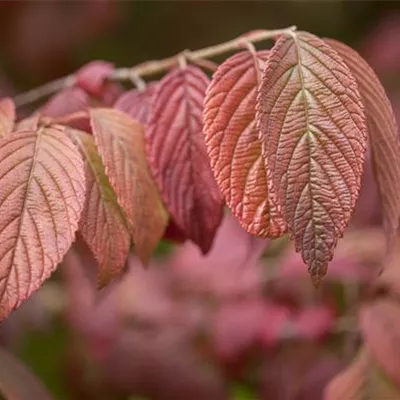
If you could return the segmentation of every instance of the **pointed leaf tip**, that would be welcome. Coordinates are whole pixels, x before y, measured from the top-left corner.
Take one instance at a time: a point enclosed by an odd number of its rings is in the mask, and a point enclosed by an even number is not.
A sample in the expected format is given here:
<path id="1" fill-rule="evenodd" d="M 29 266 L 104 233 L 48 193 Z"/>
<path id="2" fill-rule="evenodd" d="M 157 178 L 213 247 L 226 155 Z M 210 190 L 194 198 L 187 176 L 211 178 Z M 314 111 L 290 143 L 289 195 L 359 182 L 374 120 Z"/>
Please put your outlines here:
<path id="1" fill-rule="evenodd" d="M 290 37 L 280 37 L 272 49 L 265 68 L 258 97 L 257 115 L 266 167 L 271 177 L 288 226 L 289 233 L 316 283 L 324 275 L 337 243 L 349 221 L 359 194 L 367 141 L 367 131 L 363 106 L 356 82 L 347 66 L 335 51 L 316 36 L 300 31 Z"/>
<path id="2" fill-rule="evenodd" d="M 144 131 L 142 126 L 125 113 L 114 109 L 98 108 L 90 110 L 92 130 L 96 145 L 103 162 L 109 181 L 117 196 L 118 201 L 125 213 L 129 223 L 131 233 L 135 247 L 135 251 L 143 264 L 147 264 L 158 243 L 164 234 L 168 221 L 168 215 L 164 207 L 155 183 L 150 173 L 145 153 Z"/>
<path id="3" fill-rule="evenodd" d="M 219 66 L 207 90 L 204 105 L 204 132 L 207 149 L 213 171 L 218 185 L 225 198 L 227 205 L 238 219 L 243 228 L 253 235 L 264 237 L 278 237 L 284 234 L 286 230 L 286 224 L 282 217 L 280 207 L 277 203 L 271 180 L 267 176 L 261 152 L 261 143 L 255 121 L 255 109 L 258 83 L 263 65 L 268 58 L 269 51 L 258 52 L 256 56 L 246 51 L 235 54 Z"/>
<path id="4" fill-rule="evenodd" d="M 203 253 L 207 253 L 211 248 L 215 234 L 221 222 L 223 211 L 223 200 L 214 178 L 207 153 L 203 133 L 203 125 L 202 118 L 204 98 L 209 79 L 200 68 L 189 65 L 185 69 L 177 68 L 168 73 L 158 84 L 150 114 L 148 127 L 146 131 L 148 157 L 151 170 L 160 190 L 164 201 L 175 222 L 185 235 L 200 247 Z"/>

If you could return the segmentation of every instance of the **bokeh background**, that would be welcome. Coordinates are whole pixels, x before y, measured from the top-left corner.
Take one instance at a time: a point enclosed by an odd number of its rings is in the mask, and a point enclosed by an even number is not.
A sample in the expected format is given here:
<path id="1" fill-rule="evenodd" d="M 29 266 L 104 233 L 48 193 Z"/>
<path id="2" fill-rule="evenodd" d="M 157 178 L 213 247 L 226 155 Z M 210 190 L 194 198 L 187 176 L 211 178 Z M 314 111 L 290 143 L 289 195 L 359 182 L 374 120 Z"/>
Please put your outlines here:
<path id="1" fill-rule="evenodd" d="M 355 356 L 360 341 L 355 320 L 357 302 L 364 287 L 368 286 L 384 251 L 379 206 L 370 166 L 367 161 L 363 190 L 350 226 L 339 247 L 324 285 L 317 291 L 311 286 L 306 269 L 285 238 L 272 242 L 259 241 L 249 237 L 229 215 L 225 219 L 211 253 L 204 259 L 191 243 L 177 245 L 167 240 L 161 245 L 150 270 L 144 271 L 132 255 L 126 276 L 98 294 L 94 287 L 95 264 L 80 239 L 51 280 L 0 327 L 1 343 L 26 363 L 57 399 L 151 399 L 220 400 L 227 399 L 320 400 L 325 384 Z M 0 96 L 13 95 L 72 72 L 91 60 L 108 60 L 119 66 L 130 66 L 147 60 L 166 57 L 186 49 L 196 49 L 228 40 L 250 30 L 281 28 L 294 24 L 319 36 L 338 39 L 357 49 L 375 69 L 387 89 L 397 115 L 400 119 L 400 2 L 391 1 L 114 1 L 0 1 Z M 32 111 L 29 107 L 18 111 L 22 114 Z"/>

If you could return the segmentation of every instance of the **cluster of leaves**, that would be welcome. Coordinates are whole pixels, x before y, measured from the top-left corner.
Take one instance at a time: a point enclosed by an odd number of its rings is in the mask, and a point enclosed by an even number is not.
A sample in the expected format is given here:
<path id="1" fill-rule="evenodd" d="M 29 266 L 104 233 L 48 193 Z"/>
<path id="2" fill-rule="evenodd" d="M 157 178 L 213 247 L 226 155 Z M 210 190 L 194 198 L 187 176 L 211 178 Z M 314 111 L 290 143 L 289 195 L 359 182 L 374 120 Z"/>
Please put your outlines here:
<path id="1" fill-rule="evenodd" d="M 360 191 L 368 143 L 381 204 L 388 251 L 394 248 L 400 213 L 400 198 L 396 195 L 400 184 L 400 143 L 392 108 L 383 88 L 373 70 L 354 50 L 332 39 L 321 39 L 307 32 L 289 32 L 278 37 L 271 50 L 256 51 L 251 44 L 219 65 L 211 80 L 199 66 L 182 63 L 168 71 L 162 79 L 125 92 L 120 85 L 111 81 L 115 70 L 113 65 L 100 61 L 90 63 L 75 73 L 74 86 L 62 90 L 30 117 L 17 121 L 14 104 L 8 97 L 0 101 L 0 179 L 3 189 L 0 198 L 0 320 L 4 319 L 43 284 L 64 258 L 78 231 L 98 264 L 97 286 L 102 288 L 132 263 L 129 253 L 132 242 L 141 264 L 148 264 L 160 240 L 164 238 L 181 242 L 189 240 L 206 255 L 215 247 L 214 239 L 222 221 L 225 203 L 243 229 L 253 237 L 249 251 L 259 256 L 267 238 L 278 238 L 288 233 L 301 257 L 299 264 L 307 263 L 313 282 L 317 284 L 326 273 L 335 248 L 352 216 Z M 265 347 L 282 339 L 282 334 L 313 341 L 331 330 L 335 311 L 325 305 L 294 312 L 286 306 L 266 305 L 258 298 L 252 298 L 250 310 L 243 305 L 243 313 L 237 312 L 237 303 L 224 308 L 215 326 L 215 349 L 229 365 L 237 363 L 236 350 L 245 343 L 262 342 Z M 368 296 L 360 312 L 360 325 L 367 347 L 356 364 L 330 385 L 326 396 L 340 399 L 341 391 L 353 377 L 372 365 L 370 351 L 391 377 L 397 380 L 398 369 L 390 346 L 381 347 L 382 337 L 389 330 L 370 322 L 381 315 L 392 321 L 396 312 L 396 285 L 391 283 L 389 267 L 377 282 L 368 286 Z M 227 344 L 224 332 L 231 329 L 230 321 L 242 315 L 250 330 Z M 204 266 L 198 263 L 199 274 Z"/>

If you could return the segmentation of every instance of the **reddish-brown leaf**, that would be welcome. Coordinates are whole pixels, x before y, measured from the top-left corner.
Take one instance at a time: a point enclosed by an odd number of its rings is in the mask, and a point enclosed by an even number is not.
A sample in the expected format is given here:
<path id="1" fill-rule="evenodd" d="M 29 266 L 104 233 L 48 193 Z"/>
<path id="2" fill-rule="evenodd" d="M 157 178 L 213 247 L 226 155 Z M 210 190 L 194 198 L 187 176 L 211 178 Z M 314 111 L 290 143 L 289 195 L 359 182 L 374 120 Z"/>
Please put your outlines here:
<path id="1" fill-rule="evenodd" d="M 400 384 L 400 349 L 399 345 L 400 331 L 400 303 L 389 298 L 390 299 L 378 299 L 371 304 L 364 305 L 360 311 L 360 326 L 365 343 L 375 357 L 386 373 Z"/>
<path id="2" fill-rule="evenodd" d="M 179 228 L 206 253 L 210 250 L 217 229 L 221 222 L 223 201 L 212 172 L 204 141 L 202 120 L 203 102 L 209 81 L 207 77 L 198 67 L 188 66 L 184 68 L 177 68 L 168 73 L 159 83 L 155 94 L 147 131 L 147 151 L 151 169 L 168 209 Z"/>
<path id="3" fill-rule="evenodd" d="M 81 131 L 75 130 L 70 130 L 70 134 L 76 144 L 80 149 L 84 163 L 86 190 L 86 200 L 79 223 L 79 230 L 99 264 L 98 284 L 101 288 L 121 272 L 124 267 L 128 256 L 130 244 L 130 237 L 128 225 L 125 219 L 114 192 L 109 183 L 101 158 L 98 153 L 92 136 Z"/>
<path id="4" fill-rule="evenodd" d="M 0 180 L 2 189 L 0 193 L 0 241 L 1 245 L 0 258 L 0 321 L 6 317 L 35 291 L 39 288 L 55 269 L 69 248 L 74 238 L 84 201 L 85 181 L 82 160 L 78 150 L 65 133 L 62 127 L 48 127 L 37 130 L 12 133 L 0 141 Z"/>
<path id="5" fill-rule="evenodd" d="M 0 100 L 0 137 L 4 137 L 13 131 L 14 124 L 16 117 L 16 112 L 14 103 L 11 98 L 4 98 Z"/>
<path id="6" fill-rule="evenodd" d="M 271 179 L 267 177 L 261 150 L 262 146 L 256 126 L 255 117 L 255 110 L 258 84 L 261 71 L 270 52 L 264 51 L 254 55 L 249 52 L 240 52 L 231 57 L 219 66 L 207 90 L 204 106 L 204 132 L 207 149 L 216 180 L 228 206 L 239 220 L 244 229 L 253 235 L 265 237 L 278 237 L 285 233 L 286 225 L 283 219 L 273 191 Z"/>
<path id="7" fill-rule="evenodd" d="M 0 391 L 6 400 L 51 400 L 52 398 L 48 392 L 36 376 L 19 360 L 12 354 L 0 348 Z"/>
<path id="8" fill-rule="evenodd" d="M 338 240 L 347 225 L 359 194 L 367 140 L 367 131 L 363 106 L 356 82 L 349 69 L 335 51 L 318 38 L 308 33 L 300 32 L 292 36 L 280 38 L 271 51 L 263 76 L 257 106 L 257 117 L 263 144 L 263 153 L 288 225 L 289 232 L 309 269 L 313 281 L 317 284 L 326 273 L 328 263 L 331 259 Z"/>
<path id="9" fill-rule="evenodd" d="M 133 89 L 126 92 L 115 102 L 114 108 L 127 113 L 133 118 L 143 125 L 147 125 L 149 113 L 151 102 L 157 86 L 157 82 L 150 82 L 144 90 Z"/>
<path id="10" fill-rule="evenodd" d="M 136 252 L 142 263 L 147 264 L 154 250 L 164 233 L 168 220 L 168 216 L 160 198 L 157 188 L 148 168 L 145 152 L 144 134 L 143 127 L 126 114 L 114 109 L 99 108 L 90 110 L 92 129 L 96 144 L 104 164 L 106 173 L 129 222 L 132 236 Z"/>
<path id="11" fill-rule="evenodd" d="M 375 361 L 367 349 L 362 348 L 354 360 L 344 371 L 339 374 L 326 386 L 324 394 L 324 400 L 381 400 L 400 400 L 400 394 L 392 383 L 387 380 L 387 379 L 377 366 Z"/>
<path id="12" fill-rule="evenodd" d="M 358 86 L 366 111 L 375 177 L 382 205 L 383 219 L 384 228 L 388 238 L 389 247 L 394 244 L 394 240 L 399 226 L 400 210 L 400 141 L 397 124 L 391 104 L 379 79 L 373 70 L 363 58 L 354 50 L 344 44 L 332 39 L 323 39 L 326 43 L 335 49 L 344 60 L 357 80 Z"/>
<path id="13" fill-rule="evenodd" d="M 89 96 L 85 91 L 78 87 L 73 87 L 64 89 L 52 97 L 39 111 L 41 115 L 54 118 L 61 117 L 84 109 L 90 105 L 90 100 Z"/>

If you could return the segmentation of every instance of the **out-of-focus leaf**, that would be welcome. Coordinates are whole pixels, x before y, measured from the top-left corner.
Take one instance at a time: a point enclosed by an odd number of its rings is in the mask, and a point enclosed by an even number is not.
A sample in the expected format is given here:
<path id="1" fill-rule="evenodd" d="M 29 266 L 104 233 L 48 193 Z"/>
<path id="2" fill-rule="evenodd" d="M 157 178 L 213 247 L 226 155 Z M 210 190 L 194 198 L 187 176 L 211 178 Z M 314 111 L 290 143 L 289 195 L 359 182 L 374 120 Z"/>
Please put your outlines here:
<path id="1" fill-rule="evenodd" d="M 323 39 L 327 44 L 334 48 L 345 61 L 355 78 L 365 107 L 372 153 L 373 168 L 382 205 L 383 219 L 384 228 L 388 238 L 389 247 L 393 246 L 395 237 L 399 226 L 400 210 L 400 139 L 397 124 L 391 104 L 379 79 L 373 70 L 363 58 L 354 50 L 342 43 L 332 39 Z"/>
<path id="2" fill-rule="evenodd" d="M 44 116 L 54 118 L 61 117 L 86 109 L 90 104 L 90 97 L 85 91 L 78 87 L 71 87 L 62 90 L 51 98 L 39 109 L 39 113 Z"/>
<path id="3" fill-rule="evenodd" d="M 90 95 L 96 97 L 100 97 L 103 93 L 107 78 L 109 78 L 114 70 L 114 64 L 103 61 L 96 60 L 89 63 L 85 65 L 76 72 L 75 77 L 76 81 L 76 85 L 81 88 Z"/>
<path id="4" fill-rule="evenodd" d="M 144 90 L 133 89 L 126 92 L 122 94 L 116 102 L 114 108 L 127 113 L 133 118 L 143 125 L 147 125 L 148 121 L 149 111 L 151 106 L 151 102 L 157 86 L 157 82 L 150 82 Z"/>
<path id="5" fill-rule="evenodd" d="M 90 112 L 91 122 L 94 138 L 111 185 L 116 193 L 118 200 L 128 219 L 136 252 L 143 263 L 147 264 L 157 245 L 163 235 L 168 222 L 168 216 L 149 170 L 146 158 L 143 127 L 132 119 L 128 114 L 113 109 L 99 108 L 93 108 Z"/>
<path id="6" fill-rule="evenodd" d="M 70 140 L 62 127 L 48 127 L 33 131 L 17 132 L 9 135 L 0 141 L 0 181 L 3 188 L 0 195 L 0 240 L 2 247 L 0 254 L 0 321 L 6 317 L 36 290 L 50 275 L 61 261 L 74 239 L 85 198 L 85 180 L 81 156 L 78 150 Z"/>
<path id="7" fill-rule="evenodd" d="M 20 121 L 16 123 L 14 131 L 18 131 L 33 130 L 37 130 L 39 125 L 40 115 L 41 114 L 37 113 Z"/>
<path id="8" fill-rule="evenodd" d="M 119 275 L 123 268 L 127 259 L 130 245 L 130 239 L 129 228 L 114 192 L 105 173 L 101 158 L 96 149 L 93 137 L 83 132 L 70 129 L 70 136 L 80 149 L 84 163 L 86 190 L 86 199 L 79 224 L 79 229 L 84 239 L 89 246 L 99 264 L 100 270 L 98 276 L 98 283 L 99 287 L 105 286 L 110 280 Z"/>
<path id="9" fill-rule="evenodd" d="M 202 132 L 203 128 L 202 115 L 205 92 L 210 80 L 198 67 L 188 66 L 184 68 L 178 68 L 171 71 L 161 80 L 157 86 L 146 132 L 147 140 L 147 151 L 151 170 L 160 190 L 164 201 L 175 222 L 185 235 L 200 247 L 204 254 L 208 252 L 212 245 L 216 231 L 221 222 L 223 201 L 211 169 Z"/>
<path id="10" fill-rule="evenodd" d="M 378 299 L 363 306 L 359 313 L 359 322 L 363 338 L 366 346 L 374 356 L 385 372 L 400 385 L 400 348 L 397 344 L 397 339 L 400 334 L 400 303 L 390 298 L 382 299 Z"/>
<path id="11" fill-rule="evenodd" d="M 400 393 L 393 384 L 383 375 L 372 356 L 369 353 L 367 349 L 362 348 L 353 362 L 342 372 L 335 377 L 327 386 L 324 393 L 324 400 L 342 400 L 346 399 L 357 400 L 396 400 L 400 399 Z"/>
<path id="12" fill-rule="evenodd" d="M 26 366 L 21 363 L 15 356 L 3 349 L 0 349 L 0 391 L 2 395 L 4 395 L 6 400 L 51 400 L 52 398 L 45 388 Z"/>
<path id="13" fill-rule="evenodd" d="M 14 124 L 16 117 L 16 112 L 14 103 L 11 98 L 4 98 L 0 100 L 0 137 L 4 137 L 13 131 Z"/>
<path id="14" fill-rule="evenodd" d="M 207 150 L 215 177 L 228 205 L 241 224 L 248 232 L 257 236 L 270 237 L 277 237 L 285 233 L 286 227 L 274 194 L 271 179 L 267 177 L 261 150 L 262 146 L 256 126 L 255 117 L 256 96 L 260 78 L 260 74 L 265 62 L 268 58 L 269 51 L 264 51 L 254 54 L 247 52 L 237 53 L 220 65 L 207 89 L 204 105 L 204 131 Z"/>
<path id="15" fill-rule="evenodd" d="M 367 141 L 367 130 L 363 106 L 356 82 L 349 69 L 336 51 L 315 36 L 303 31 L 290 36 L 281 36 L 272 49 L 264 71 L 258 98 L 257 113 L 258 125 L 263 143 L 263 153 L 268 171 L 272 179 L 288 225 L 288 229 L 295 243 L 296 250 L 300 252 L 316 285 L 325 274 L 337 243 L 349 221 L 359 194 Z"/>

